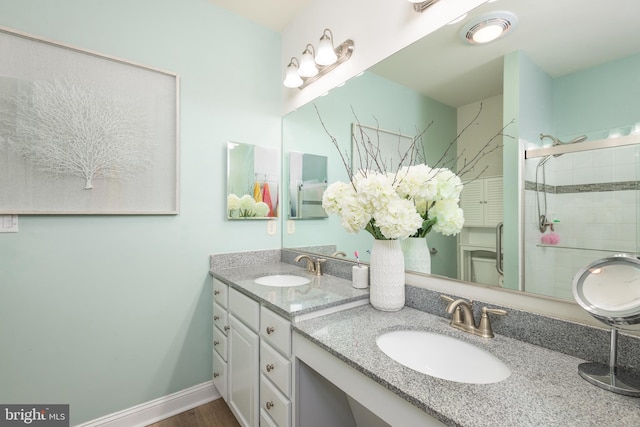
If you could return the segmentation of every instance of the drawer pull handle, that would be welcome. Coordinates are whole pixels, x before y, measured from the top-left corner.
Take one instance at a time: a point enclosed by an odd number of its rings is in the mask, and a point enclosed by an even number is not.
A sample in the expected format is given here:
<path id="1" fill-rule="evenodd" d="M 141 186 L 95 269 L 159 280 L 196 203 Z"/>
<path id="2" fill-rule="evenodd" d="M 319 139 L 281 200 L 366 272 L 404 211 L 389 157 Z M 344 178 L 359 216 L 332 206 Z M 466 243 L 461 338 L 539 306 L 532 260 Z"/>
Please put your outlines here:
<path id="1" fill-rule="evenodd" d="M 216 321 L 220 319 L 220 317 L 216 315 L 214 315 L 214 321 Z"/>
<path id="2" fill-rule="evenodd" d="M 231 328 L 227 325 L 224 326 L 224 331 L 226 332 Z"/>
<path id="3" fill-rule="evenodd" d="M 268 401 L 265 406 L 267 410 L 269 410 L 274 407 L 274 403 L 272 401 Z"/>
<path id="4" fill-rule="evenodd" d="M 272 326 L 268 326 L 266 329 L 266 333 L 269 334 L 273 333 L 274 331 L 275 333 L 275 328 Z"/>
<path id="5" fill-rule="evenodd" d="M 214 290 L 214 295 L 219 295 L 220 293 L 220 291 L 218 290 Z"/>
<path id="6" fill-rule="evenodd" d="M 216 378 L 220 376 L 220 374 L 216 372 L 213 373 L 213 378 Z"/>
<path id="7" fill-rule="evenodd" d="M 272 364 L 267 364 L 266 367 L 267 372 L 271 372 L 276 367 Z"/>
<path id="8" fill-rule="evenodd" d="M 219 345 L 219 341 L 214 341 L 213 344 L 215 346 Z"/>

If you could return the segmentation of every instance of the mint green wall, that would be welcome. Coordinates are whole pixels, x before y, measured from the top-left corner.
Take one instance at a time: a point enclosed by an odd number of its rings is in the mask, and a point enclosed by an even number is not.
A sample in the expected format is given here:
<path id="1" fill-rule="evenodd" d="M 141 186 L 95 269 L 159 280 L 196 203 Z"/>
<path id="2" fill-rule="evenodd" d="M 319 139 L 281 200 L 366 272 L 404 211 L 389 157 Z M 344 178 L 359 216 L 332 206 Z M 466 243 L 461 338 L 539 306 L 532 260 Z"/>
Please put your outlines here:
<path id="1" fill-rule="evenodd" d="M 212 308 L 208 259 L 209 253 L 281 247 L 280 235 L 267 236 L 265 221 L 225 222 L 226 140 L 279 147 L 281 134 L 280 35 L 223 10 L 204 0 L 20 0 L 0 0 L 0 25 L 180 74 L 181 214 L 176 216 L 19 216 L 19 233 L 0 235 L 0 403 L 70 403 L 72 425 L 139 404 L 211 379 Z"/>
<path id="2" fill-rule="evenodd" d="M 519 89 L 520 93 L 520 114 L 519 137 L 523 140 L 530 143 L 538 143 L 540 133 L 547 133 L 552 131 L 553 119 L 553 81 L 550 76 L 537 65 L 525 54 L 521 52 L 519 57 L 520 61 L 519 65 L 521 82 Z"/>
<path id="3" fill-rule="evenodd" d="M 606 131 L 613 128 L 622 128 L 630 126 L 640 121 L 640 54 L 638 54 L 555 79 L 553 83 L 554 107 L 554 123 L 555 131 L 559 137 L 569 138 L 586 133 L 590 139 L 600 139 L 606 137 Z"/>
<path id="4" fill-rule="evenodd" d="M 519 140 L 521 113 L 520 90 L 521 77 L 520 72 L 520 52 L 514 52 L 504 56 L 503 91 L 504 96 L 503 109 L 503 119 L 504 123 L 514 120 L 509 133 L 515 139 L 503 138 L 503 155 L 504 208 L 503 235 L 503 267 L 504 287 L 512 289 L 518 289 L 520 280 L 519 266 L 519 237 L 520 233 L 519 220 L 520 216 L 519 203 Z"/>
<path id="5" fill-rule="evenodd" d="M 515 118 L 515 126 L 510 128 L 509 134 L 515 137 L 514 139 L 505 138 L 503 162 L 504 172 L 504 227 L 503 242 L 505 287 L 512 289 L 520 289 L 523 264 L 519 254 L 521 235 L 522 202 L 520 196 L 521 179 L 519 170 L 524 158 L 520 146 L 529 143 L 537 143 L 541 132 L 550 132 L 553 115 L 553 80 L 522 52 L 516 51 L 505 56 L 504 67 L 504 95 L 505 103 L 503 115 L 505 124 Z"/>
<path id="6" fill-rule="evenodd" d="M 427 152 L 428 161 L 435 163 L 447 146 L 456 137 L 456 110 L 451 108 L 370 72 L 365 72 L 362 76 L 352 79 L 343 86 L 332 90 L 328 95 L 315 100 L 313 104 L 306 105 L 287 115 L 283 121 L 283 152 L 298 151 L 327 156 L 330 160 L 328 166 L 329 183 L 349 180 L 346 171 L 330 138 L 323 129 L 314 105 L 316 106 L 328 130 L 338 141 L 342 151 L 351 155 L 351 123 L 358 121 L 364 125 L 413 136 L 433 122 L 423 139 Z M 350 235 L 343 229 L 337 216 L 333 215 L 326 219 L 296 221 L 296 233 L 283 235 L 283 244 L 287 247 L 298 247 L 313 244 L 338 244 L 338 249 L 346 252 L 350 258 L 357 249 L 363 258 L 367 256 L 365 251 L 371 248 L 373 239 L 368 233 L 363 231 L 355 235 Z M 456 277 L 456 237 L 445 237 L 437 233 L 430 233 L 428 237 L 429 245 L 438 249 L 438 254 L 432 258 L 432 273 Z M 452 151 L 455 155 L 455 146 Z"/>

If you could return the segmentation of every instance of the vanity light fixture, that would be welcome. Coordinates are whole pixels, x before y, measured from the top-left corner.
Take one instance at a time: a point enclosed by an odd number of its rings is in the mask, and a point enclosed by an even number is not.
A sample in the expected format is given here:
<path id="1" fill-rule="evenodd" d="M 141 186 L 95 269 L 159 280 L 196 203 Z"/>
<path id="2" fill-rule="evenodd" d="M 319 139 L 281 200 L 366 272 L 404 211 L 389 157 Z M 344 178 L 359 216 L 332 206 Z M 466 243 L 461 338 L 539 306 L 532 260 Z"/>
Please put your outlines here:
<path id="1" fill-rule="evenodd" d="M 410 3 L 413 3 L 413 7 L 415 11 L 421 13 L 425 11 L 428 8 L 439 1 L 440 0 L 409 0 Z"/>
<path id="2" fill-rule="evenodd" d="M 467 23 L 463 28 L 461 32 L 462 38 L 467 42 L 474 45 L 485 44 L 505 36 L 511 32 L 517 23 L 517 16 L 510 12 L 495 12 L 475 19 Z"/>
<path id="3" fill-rule="evenodd" d="M 439 1 L 440 0 L 407 0 L 411 3 L 413 3 L 413 7 L 415 11 L 421 13 L 425 11 L 428 8 Z M 487 0 L 486 3 L 492 3 L 498 0 Z M 455 23 L 460 21 L 455 20 L 450 23 Z M 463 19 L 466 14 L 462 17 L 458 18 L 459 20 Z"/>
<path id="4" fill-rule="evenodd" d="M 307 44 L 299 62 L 297 58 L 293 57 L 287 67 L 283 85 L 290 88 L 297 88 L 302 89 L 336 68 L 336 67 L 350 58 L 354 49 L 354 42 L 349 39 L 342 43 L 336 48 L 333 47 L 333 35 L 330 29 L 325 29 L 322 36 L 321 36 L 317 52 L 315 50 L 312 44 Z"/>

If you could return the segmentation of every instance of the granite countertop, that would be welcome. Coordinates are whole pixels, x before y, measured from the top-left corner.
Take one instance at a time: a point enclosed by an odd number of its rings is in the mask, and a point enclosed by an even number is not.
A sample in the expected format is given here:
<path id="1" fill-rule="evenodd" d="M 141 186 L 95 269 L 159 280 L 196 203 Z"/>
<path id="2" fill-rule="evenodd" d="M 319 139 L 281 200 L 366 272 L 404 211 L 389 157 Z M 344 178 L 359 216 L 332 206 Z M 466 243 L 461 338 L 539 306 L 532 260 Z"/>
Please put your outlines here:
<path id="1" fill-rule="evenodd" d="M 248 296 L 261 302 L 273 311 L 285 317 L 292 319 L 300 315 L 356 301 L 368 302 L 369 289 L 354 289 L 350 280 L 328 275 L 317 276 L 298 266 L 281 262 L 277 262 L 230 268 L 209 270 L 211 275 Z M 254 280 L 259 277 L 277 274 L 291 274 L 310 278 L 311 282 L 306 285 L 291 287 L 272 287 L 255 284 Z"/>
<path id="2" fill-rule="evenodd" d="M 636 427 L 640 425 L 640 399 L 612 393 L 592 385 L 578 375 L 578 366 L 583 360 L 510 338 L 498 335 L 493 339 L 485 339 L 451 328 L 447 319 L 407 307 L 397 312 L 380 312 L 368 305 L 294 323 L 294 330 L 407 401 L 448 425 L 469 427 L 476 426 L 546 426 L 578 427 L 593 426 Z M 513 371 L 507 379 L 495 384 L 467 384 L 448 381 L 419 373 L 394 361 L 377 348 L 376 339 L 381 333 L 399 329 L 425 330 L 451 336 L 483 348 L 503 361 Z"/>

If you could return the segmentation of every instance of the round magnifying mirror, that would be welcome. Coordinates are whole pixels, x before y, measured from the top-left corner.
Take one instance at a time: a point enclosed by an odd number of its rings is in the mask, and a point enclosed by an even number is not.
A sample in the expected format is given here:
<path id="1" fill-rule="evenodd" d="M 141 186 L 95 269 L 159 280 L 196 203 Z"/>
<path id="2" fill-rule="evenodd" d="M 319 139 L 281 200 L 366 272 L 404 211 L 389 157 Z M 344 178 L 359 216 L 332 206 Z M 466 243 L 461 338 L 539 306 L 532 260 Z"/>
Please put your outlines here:
<path id="1" fill-rule="evenodd" d="M 573 294 L 577 302 L 594 317 L 611 326 L 611 346 L 608 365 L 597 362 L 589 362 L 580 364 L 578 368 L 580 376 L 592 384 L 613 392 L 629 396 L 640 397 L 640 376 L 635 372 L 622 369 L 616 366 L 618 328 L 631 329 L 640 329 L 640 259 L 626 254 L 621 254 L 598 260 L 588 265 L 577 273 L 573 281 Z"/>
<path id="2" fill-rule="evenodd" d="M 640 260 L 630 255 L 621 254 L 595 261 L 584 268 L 573 278 L 573 294 L 577 302 L 593 316 L 606 324 L 624 329 L 640 329 Z"/>

